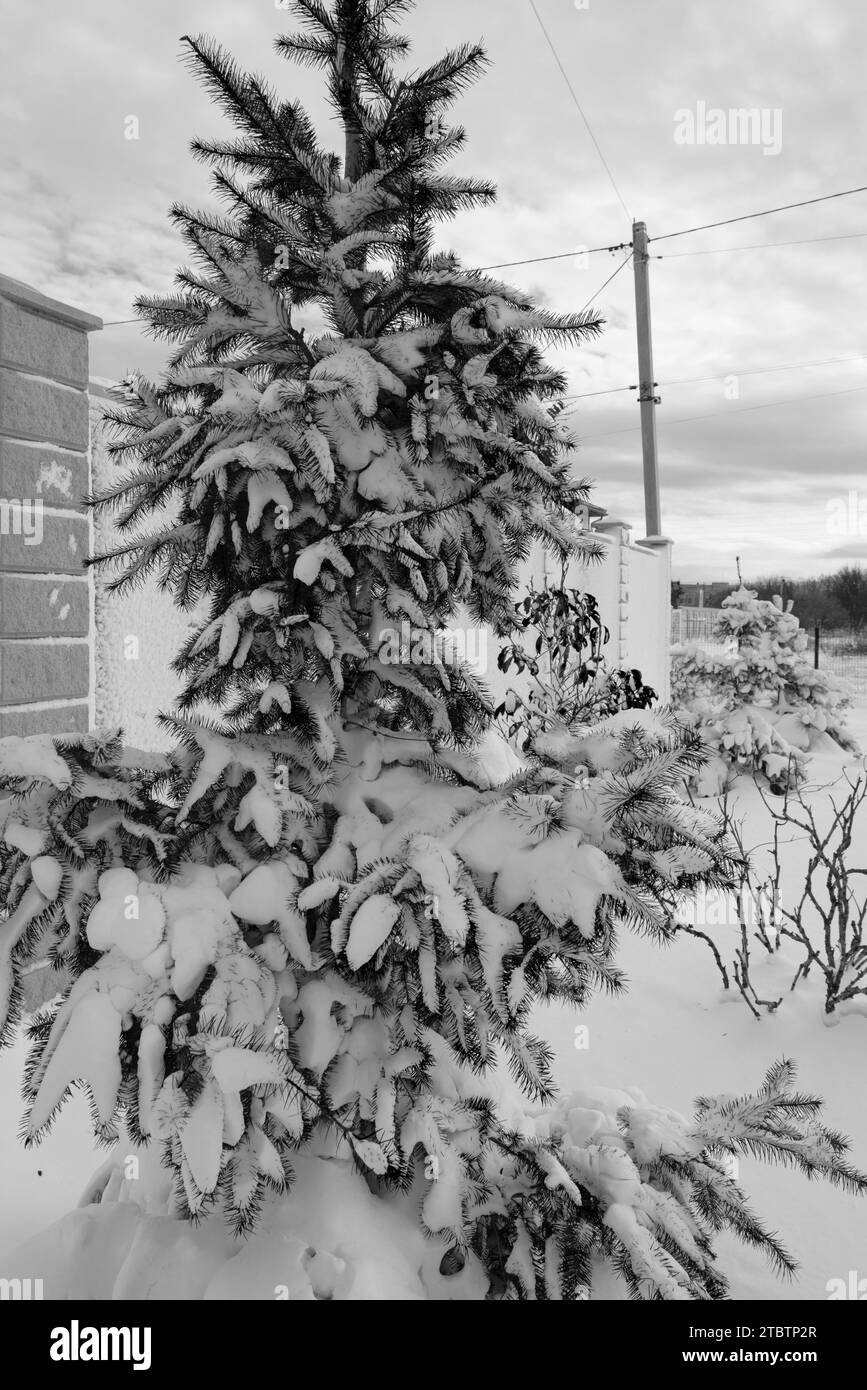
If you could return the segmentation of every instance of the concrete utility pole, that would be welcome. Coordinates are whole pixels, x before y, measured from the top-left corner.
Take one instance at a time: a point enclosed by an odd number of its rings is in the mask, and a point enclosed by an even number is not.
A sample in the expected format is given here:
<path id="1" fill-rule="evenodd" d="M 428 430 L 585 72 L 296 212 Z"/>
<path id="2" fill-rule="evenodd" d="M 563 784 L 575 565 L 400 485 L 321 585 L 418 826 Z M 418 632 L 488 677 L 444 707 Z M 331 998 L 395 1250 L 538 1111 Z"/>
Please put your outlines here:
<path id="1" fill-rule="evenodd" d="M 633 222 L 633 250 L 639 377 L 639 392 L 647 536 L 652 537 L 661 536 L 661 521 L 656 432 L 655 406 L 661 399 L 654 394 L 655 385 L 653 367 L 648 268 L 648 241 L 646 223 Z"/>

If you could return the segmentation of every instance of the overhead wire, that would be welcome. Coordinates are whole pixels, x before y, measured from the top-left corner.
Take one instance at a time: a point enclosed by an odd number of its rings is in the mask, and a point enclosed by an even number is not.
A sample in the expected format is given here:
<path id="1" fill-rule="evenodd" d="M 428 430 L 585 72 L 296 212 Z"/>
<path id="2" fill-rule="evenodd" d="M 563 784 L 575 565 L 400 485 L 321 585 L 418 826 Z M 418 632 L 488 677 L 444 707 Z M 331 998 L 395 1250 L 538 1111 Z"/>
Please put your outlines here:
<path id="1" fill-rule="evenodd" d="M 652 243 L 747 220 L 751 220 L 779 212 L 812 205 L 867 191 L 867 185 L 816 198 L 764 210 L 653 237 L 647 239 Z M 597 254 L 604 252 L 612 252 L 633 247 L 631 242 L 620 242 L 592 248 L 577 248 L 567 252 L 550 254 L 478 267 L 475 269 L 482 271 L 514 267 L 571 258 L 581 255 Z M 737 251 L 759 250 L 777 246 L 786 246 L 858 238 L 867 236 L 867 232 L 844 234 L 785 242 L 755 244 L 741 247 L 718 248 L 651 257 L 655 259 L 669 259 L 708 254 L 724 254 Z M 103 327 L 117 326 L 134 323 L 143 323 L 139 317 L 121 320 L 105 321 Z M 529 1 L 547 38 L 547 34 L 535 8 L 534 0 Z M 581 111 L 580 104 L 575 96 L 576 104 Z M 564 73 L 567 83 L 571 87 L 568 78 Z M 613 276 L 605 284 L 609 283 Z"/>
<path id="2" fill-rule="evenodd" d="M 633 219 L 621 194 L 612 172 L 569 78 L 539 13 L 534 0 L 529 0 L 530 5 L 572 98 L 607 174 L 619 202 L 631 224 Z"/>
<path id="3" fill-rule="evenodd" d="M 710 223 L 688 228 L 654 237 L 648 238 L 648 242 L 656 242 L 744 221 L 751 220 L 776 213 L 813 205 L 867 191 L 867 185 L 865 185 L 832 194 L 779 206 Z"/>
<path id="4" fill-rule="evenodd" d="M 827 399 L 833 397 L 867 391 L 867 385 L 842 390 L 803 396 L 790 397 L 783 400 L 760 403 L 731 411 L 727 410 L 710 412 L 688 417 L 679 417 L 658 421 L 658 426 L 662 424 L 667 425 L 686 423 L 713 418 L 725 415 L 732 418 L 754 411 L 796 404 L 819 399 Z M 581 436 L 582 441 L 640 430 L 641 426 L 628 426 Z"/>
<path id="5" fill-rule="evenodd" d="M 783 364 L 762 368 L 730 368 L 726 371 L 702 377 L 676 379 L 653 383 L 660 388 L 722 380 L 729 376 L 744 376 L 766 374 L 789 370 L 805 369 L 828 365 L 840 365 L 867 360 L 867 354 L 859 354 L 851 357 L 813 360 L 808 362 Z M 637 390 L 637 384 L 588 392 L 569 394 L 562 398 L 568 400 L 576 400 Z"/>
<path id="6" fill-rule="evenodd" d="M 475 268 L 479 271 L 485 271 L 546 262 L 570 258 L 577 256 L 594 254 L 605 251 L 615 252 L 622 249 L 631 248 L 632 242 L 622 242 L 614 245 L 591 248 L 580 247 L 568 252 L 542 256 L 484 266 Z"/>
<path id="7" fill-rule="evenodd" d="M 632 259 L 632 252 L 630 252 L 611 274 L 588 299 L 578 312 L 583 313 L 598 296 L 614 279 Z"/>
<path id="8" fill-rule="evenodd" d="M 650 259 L 657 259 L 661 260 L 720 254 L 727 254 L 731 252 L 771 249 L 777 247 L 786 247 L 861 238 L 867 237 L 867 231 L 853 233 L 775 242 L 758 243 L 740 246 L 711 248 L 685 252 L 676 252 L 665 255 L 651 255 Z"/>

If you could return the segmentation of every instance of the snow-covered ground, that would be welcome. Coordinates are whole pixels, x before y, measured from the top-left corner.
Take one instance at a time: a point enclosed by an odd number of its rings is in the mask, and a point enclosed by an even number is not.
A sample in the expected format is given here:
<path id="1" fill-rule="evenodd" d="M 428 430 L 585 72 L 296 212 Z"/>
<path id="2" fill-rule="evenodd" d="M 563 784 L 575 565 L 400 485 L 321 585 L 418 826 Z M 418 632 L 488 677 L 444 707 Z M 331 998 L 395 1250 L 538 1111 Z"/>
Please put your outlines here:
<path id="1" fill-rule="evenodd" d="M 760 996 L 787 995 L 778 1011 L 756 1020 L 736 993 L 725 1003 L 718 973 L 706 943 L 685 937 L 667 951 L 632 935 L 623 939 L 618 960 L 632 982 L 628 996 L 598 996 L 580 1021 L 557 1008 L 539 1011 L 534 1029 L 548 1038 L 558 1057 L 558 1079 L 564 1091 L 586 1085 L 639 1087 L 652 1102 L 689 1113 L 696 1095 L 755 1090 L 772 1061 L 784 1056 L 797 1061 L 801 1087 L 826 1099 L 825 1121 L 852 1138 L 851 1160 L 863 1171 L 867 1166 L 867 1109 L 864 1076 L 867 1019 L 855 1012 L 844 1018 L 836 1028 L 824 1028 L 821 988 L 812 980 L 787 993 L 799 959 L 782 946 L 778 956 L 761 964 L 761 951 L 755 953 L 754 983 Z M 779 1232 L 802 1268 L 795 1284 L 780 1282 L 762 1259 L 728 1236 L 717 1244 L 732 1281 L 732 1295 L 744 1299 L 825 1299 L 827 1282 L 856 1270 L 867 1278 L 867 1203 L 783 1168 L 742 1160 L 739 1177 L 764 1223 Z M 752 783 L 744 782 L 737 797 L 737 814 L 744 819 L 747 848 L 767 840 L 769 818 Z M 834 782 L 845 764 L 859 761 L 836 751 L 814 755 L 810 765 L 810 783 Z M 862 749 L 867 750 L 867 704 L 851 712 L 847 722 Z M 867 816 L 862 818 L 860 849 L 853 851 L 853 867 L 867 867 Z M 587 1026 L 587 1036 L 574 1032 L 578 1021 Z M 783 903 L 789 902 L 784 881 Z"/>
<path id="2" fill-rule="evenodd" d="M 614 998 L 599 995 L 580 1018 L 557 1007 L 539 1011 L 534 1029 L 548 1038 L 558 1055 L 558 1078 L 564 1090 L 601 1086 L 638 1088 L 654 1103 L 690 1112 L 695 1095 L 754 1090 L 773 1061 L 785 1055 L 798 1061 L 802 1087 L 826 1099 L 825 1121 L 852 1137 L 852 1162 L 867 1169 L 867 1115 L 862 1078 L 866 1019 L 854 1012 L 833 1029 L 823 1028 L 820 989 L 811 981 L 786 997 L 778 1013 L 756 1020 L 738 997 L 723 1003 L 719 976 L 705 943 L 685 937 L 667 951 L 635 937 L 624 937 L 618 961 L 630 977 L 630 993 Z M 762 1260 L 728 1237 L 719 1242 L 722 1261 L 731 1278 L 735 1299 L 825 1299 L 829 1279 L 847 1279 L 850 1269 L 867 1276 L 867 1203 L 789 1171 L 743 1160 L 739 1175 L 760 1218 L 779 1233 L 803 1268 L 795 1284 L 780 1283 Z M 25 1151 L 15 1135 L 25 1047 L 23 1041 L 0 1055 L 0 1166 L 4 1179 L 0 1204 L 0 1251 L 11 1249 L 72 1209 L 104 1156 L 93 1147 L 86 1102 L 79 1094 L 65 1107 L 49 1137 L 36 1149 Z M 797 962 L 784 947 L 777 957 L 758 964 L 753 978 L 759 993 L 775 996 L 787 990 Z M 738 792 L 737 812 L 744 817 L 746 846 L 767 840 L 768 817 L 752 784 L 745 782 Z M 810 768 L 811 782 L 830 782 L 839 777 L 846 755 L 828 751 L 815 756 Z M 867 750 L 867 705 L 853 712 L 849 725 Z M 860 848 L 854 852 L 859 867 L 867 867 L 867 823 Z"/>

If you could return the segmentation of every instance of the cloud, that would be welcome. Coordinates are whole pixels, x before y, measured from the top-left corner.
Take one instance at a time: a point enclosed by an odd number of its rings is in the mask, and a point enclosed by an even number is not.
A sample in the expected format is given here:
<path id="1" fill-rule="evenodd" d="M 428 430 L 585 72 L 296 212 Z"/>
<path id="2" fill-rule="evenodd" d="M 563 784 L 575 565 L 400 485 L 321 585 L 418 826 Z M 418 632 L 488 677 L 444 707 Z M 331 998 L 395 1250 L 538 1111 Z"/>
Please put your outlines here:
<path id="1" fill-rule="evenodd" d="M 863 561 L 867 560 L 867 541 L 860 543 L 856 541 L 849 546 L 836 547 L 822 552 L 825 559 L 842 560 L 848 562 Z"/>
<path id="2" fill-rule="evenodd" d="M 863 260 L 867 238 L 785 246 L 772 243 L 864 232 L 867 197 L 845 199 L 652 243 L 650 269 L 656 376 L 663 401 L 658 418 L 663 527 L 675 539 L 675 571 L 714 564 L 728 574 L 734 549 L 771 568 L 811 571 L 845 554 L 827 550 L 824 506 L 864 478 L 867 360 L 761 374 L 755 369 L 855 356 L 863 349 Z M 166 215 L 172 201 L 213 207 L 206 170 L 192 160 L 187 146 L 194 135 L 228 135 L 229 125 L 178 59 L 181 33 L 211 33 L 247 67 L 308 106 L 327 146 L 340 149 L 340 134 L 322 95 L 320 74 L 285 63 L 272 49 L 275 35 L 292 27 L 292 17 L 268 4 L 239 6 L 232 0 L 152 0 L 145 7 L 90 0 L 86 6 L 18 7 L 6 19 L 0 112 L 8 130 L 1 180 L 4 272 L 109 319 L 128 319 L 136 294 L 167 292 L 186 251 Z M 851 187 L 853 154 L 867 139 L 861 56 L 867 46 L 867 8 L 838 1 L 790 0 L 783 28 L 778 8 L 731 0 L 725 8 L 672 1 L 596 0 L 586 9 L 548 2 L 539 10 L 631 215 L 646 219 L 651 238 Z M 457 107 L 469 138 L 455 169 L 491 178 L 501 187 L 498 206 L 457 217 L 440 238 L 472 264 L 484 265 L 630 241 L 631 225 L 529 6 L 493 0 L 463 0 L 460 5 L 422 3 L 406 17 L 416 68 L 464 40 L 485 36 L 493 66 Z M 607 320 L 602 339 L 548 354 L 567 375 L 575 400 L 576 470 L 595 479 L 594 500 L 642 526 L 643 495 L 636 395 L 619 389 L 637 382 L 632 269 L 628 266 L 602 289 L 624 253 L 600 252 L 587 258 L 541 261 L 500 272 L 549 307 L 573 311 L 589 301 Z M 677 145 L 674 112 L 698 104 L 781 109 L 783 140 L 779 156 L 766 157 L 756 145 Z M 157 375 L 166 353 L 135 325 L 118 325 L 92 337 L 95 374 L 117 377 L 133 364 Z M 124 118 L 139 117 L 139 140 L 124 139 Z M 726 399 L 723 377 L 736 376 L 739 397 Z"/>

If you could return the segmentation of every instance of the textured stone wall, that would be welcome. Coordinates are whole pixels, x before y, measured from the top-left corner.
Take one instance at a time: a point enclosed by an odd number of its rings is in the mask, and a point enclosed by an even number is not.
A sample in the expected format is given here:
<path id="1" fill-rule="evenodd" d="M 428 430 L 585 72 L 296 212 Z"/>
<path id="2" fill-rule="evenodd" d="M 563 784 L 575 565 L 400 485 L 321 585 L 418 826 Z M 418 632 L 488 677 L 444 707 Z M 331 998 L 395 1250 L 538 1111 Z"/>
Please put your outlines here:
<path id="1" fill-rule="evenodd" d="M 8 277 L 0 276 L 0 736 L 84 731 L 92 721 L 91 585 L 83 563 L 90 549 L 90 526 L 83 500 L 89 486 L 88 333 L 103 327 L 99 318 L 50 298 Z"/>

